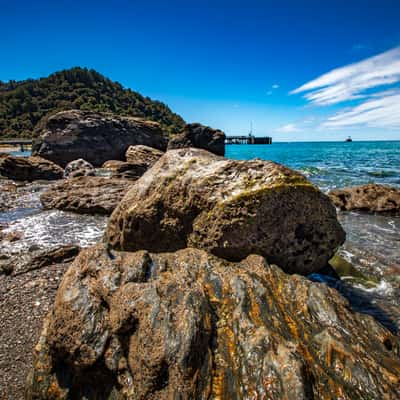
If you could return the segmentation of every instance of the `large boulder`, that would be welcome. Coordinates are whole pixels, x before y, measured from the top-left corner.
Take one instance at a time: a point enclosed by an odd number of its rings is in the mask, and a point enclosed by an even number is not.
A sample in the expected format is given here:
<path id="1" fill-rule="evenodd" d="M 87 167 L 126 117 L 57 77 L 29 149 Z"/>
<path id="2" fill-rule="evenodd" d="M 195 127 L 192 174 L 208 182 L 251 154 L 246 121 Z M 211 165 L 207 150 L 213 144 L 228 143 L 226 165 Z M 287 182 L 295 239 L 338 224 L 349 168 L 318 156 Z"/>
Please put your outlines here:
<path id="1" fill-rule="evenodd" d="M 218 155 L 225 156 L 225 136 L 224 132 L 196 123 L 191 124 L 187 124 L 182 132 L 173 136 L 168 143 L 168 150 L 192 147 L 204 149 Z"/>
<path id="2" fill-rule="evenodd" d="M 16 181 L 27 181 L 31 182 L 37 180 L 55 180 L 63 178 L 63 169 L 54 163 L 43 158 L 39 157 L 16 157 L 5 154 L 0 154 L 0 175 Z"/>
<path id="3" fill-rule="evenodd" d="M 172 251 L 187 247 L 193 247 L 205 249 L 218 256 L 230 260 L 240 260 L 253 253 L 265 256 L 268 260 L 281 266 L 285 271 L 305 274 L 316 271 L 325 266 L 337 248 L 345 239 L 345 234 L 337 220 L 335 208 L 329 199 L 301 175 L 279 164 L 262 160 L 238 161 L 222 158 L 200 149 L 170 150 L 134 184 L 111 216 L 105 235 L 105 240 L 112 248 L 133 251 L 144 249 L 155 252 Z"/>
<path id="4" fill-rule="evenodd" d="M 40 138 L 33 145 L 33 154 L 42 156 L 64 167 L 71 161 L 82 158 L 97 167 L 101 166 L 105 161 L 113 159 L 118 160 L 124 160 L 126 151 L 130 145 L 143 144 L 162 150 L 166 149 L 167 141 L 158 123 L 144 120 L 138 118 L 117 116 L 113 114 L 74 110 L 60 112 L 50 117 L 40 125 Z"/>
<path id="5" fill-rule="evenodd" d="M 400 213 L 400 189 L 384 185 L 376 184 L 368 184 L 363 185 L 333 190 L 328 193 L 330 197 L 336 206 L 343 211 L 350 211 L 354 210 L 378 213 Z"/>
<path id="6" fill-rule="evenodd" d="M 113 179 L 102 177 L 93 177 L 88 176 L 73 178 L 63 181 L 51 187 L 39 197 L 45 209 L 56 209 L 84 214 L 99 214 L 110 215 L 117 205 L 129 189 L 132 183 L 131 181 L 119 179 Z"/>
<path id="7" fill-rule="evenodd" d="M 400 393 L 400 347 L 399 340 L 370 316 L 351 312 L 347 301 L 335 290 L 297 275 L 286 275 L 280 268 L 268 264 L 261 256 L 251 255 L 241 262 L 231 263 L 195 249 L 186 249 L 166 254 L 151 254 L 145 251 L 133 253 L 113 252 L 98 245 L 83 251 L 65 274 L 35 350 L 33 370 L 29 376 L 26 393 L 26 400 L 87 399 L 120 400 L 125 399 L 163 400 L 168 399 L 269 399 L 273 400 L 290 399 L 375 399 L 398 400 Z"/>
<path id="8" fill-rule="evenodd" d="M 162 151 L 152 148 L 148 146 L 140 145 L 130 146 L 126 153 L 126 162 L 133 164 L 146 164 L 148 169 L 153 166 L 164 153 Z"/>

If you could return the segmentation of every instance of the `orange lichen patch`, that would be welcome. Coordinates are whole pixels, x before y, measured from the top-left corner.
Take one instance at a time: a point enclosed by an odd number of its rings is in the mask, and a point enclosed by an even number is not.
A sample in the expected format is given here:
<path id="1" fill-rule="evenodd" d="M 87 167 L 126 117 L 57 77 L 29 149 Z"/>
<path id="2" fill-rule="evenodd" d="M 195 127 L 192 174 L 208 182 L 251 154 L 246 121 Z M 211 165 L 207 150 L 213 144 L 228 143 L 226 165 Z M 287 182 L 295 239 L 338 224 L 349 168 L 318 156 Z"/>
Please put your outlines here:
<path id="1" fill-rule="evenodd" d="M 52 381 L 47 391 L 48 398 L 51 399 L 63 399 L 65 394 L 65 391 L 60 388 L 57 381 L 53 380 Z"/>
<path id="2" fill-rule="evenodd" d="M 351 358 L 351 353 L 347 351 L 342 343 L 340 343 L 332 338 L 328 338 L 326 343 L 325 346 L 326 346 L 325 353 L 325 361 L 327 365 L 331 366 L 334 356 L 338 356 L 340 360 L 341 359 L 343 360 L 346 358 Z"/>

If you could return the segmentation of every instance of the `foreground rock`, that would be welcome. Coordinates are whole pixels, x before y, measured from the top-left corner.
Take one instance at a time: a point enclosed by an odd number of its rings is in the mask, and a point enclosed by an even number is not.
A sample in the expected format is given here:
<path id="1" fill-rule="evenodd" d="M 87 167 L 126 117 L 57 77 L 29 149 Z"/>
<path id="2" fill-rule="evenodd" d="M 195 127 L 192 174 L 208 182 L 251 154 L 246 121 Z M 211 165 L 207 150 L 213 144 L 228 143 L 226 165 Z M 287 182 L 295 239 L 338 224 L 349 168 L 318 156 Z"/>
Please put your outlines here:
<path id="1" fill-rule="evenodd" d="M 271 262 L 279 264 L 285 271 L 306 274 L 323 268 L 346 237 L 337 219 L 335 209 L 330 200 L 301 175 L 279 164 L 260 160 L 244 161 L 227 160 L 200 149 L 169 150 L 143 177 L 136 181 L 110 218 L 104 240 L 116 249 L 133 251 L 144 249 L 151 251 L 171 251 L 188 247 L 203 248 L 220 257 L 231 260 L 240 260 L 253 253 L 263 255 Z"/>
<path id="2" fill-rule="evenodd" d="M 40 139 L 33 144 L 33 154 L 42 156 L 64 167 L 71 161 L 82 158 L 97 167 L 101 166 L 104 162 L 111 159 L 118 160 L 124 160 L 126 151 L 130 145 L 142 144 L 162 150 L 166 149 L 167 142 L 158 123 L 131 117 L 124 117 L 106 113 L 96 113 L 87 111 L 72 110 L 60 112 L 48 118 L 42 125 L 40 129 Z"/>
<path id="3" fill-rule="evenodd" d="M 145 399 L 149 400 L 178 399 L 331 399 L 399 399 L 400 340 L 368 316 L 350 312 L 348 302 L 334 290 L 296 275 L 286 275 L 276 266 L 268 265 L 262 257 L 253 255 L 238 263 L 229 263 L 194 248 L 166 254 L 108 252 L 99 245 L 83 251 L 66 273 L 58 291 L 53 309 L 49 314 L 35 350 L 34 367 L 28 381 L 26 399 Z"/>
<path id="4" fill-rule="evenodd" d="M 120 179 L 112 179 L 101 177 L 79 177 L 66 180 L 53 186 L 41 195 L 40 199 L 45 209 L 56 209 L 84 214 L 99 214 L 110 215 L 117 205 L 131 186 L 132 182 Z"/>
<path id="5" fill-rule="evenodd" d="M 172 137 L 168 144 L 168 150 L 192 147 L 204 149 L 214 154 L 224 156 L 225 154 L 225 134 L 221 131 L 196 123 L 192 124 L 187 124 L 182 132 Z"/>
<path id="6" fill-rule="evenodd" d="M 16 181 L 27 181 L 31 182 L 37 180 L 55 180 L 63 178 L 63 169 L 52 162 L 40 157 L 30 157 L 26 158 L 22 157 L 16 157 L 5 154 L 0 154 L 0 175 Z"/>
<path id="7" fill-rule="evenodd" d="M 337 207 L 344 211 L 358 210 L 362 211 L 384 213 L 400 213 L 400 190 L 396 188 L 388 186 L 376 184 L 368 184 L 364 185 L 341 189 L 333 190 L 328 194 Z"/>
<path id="8" fill-rule="evenodd" d="M 64 171 L 64 176 L 65 178 L 69 178 L 83 176 L 94 176 L 95 174 L 95 170 L 93 166 L 93 165 L 82 159 L 77 159 L 67 164 Z"/>
<path id="9" fill-rule="evenodd" d="M 161 151 L 147 146 L 141 145 L 134 146 L 130 146 L 126 153 L 126 162 L 133 164 L 144 164 L 149 168 L 153 166 L 164 153 Z"/>

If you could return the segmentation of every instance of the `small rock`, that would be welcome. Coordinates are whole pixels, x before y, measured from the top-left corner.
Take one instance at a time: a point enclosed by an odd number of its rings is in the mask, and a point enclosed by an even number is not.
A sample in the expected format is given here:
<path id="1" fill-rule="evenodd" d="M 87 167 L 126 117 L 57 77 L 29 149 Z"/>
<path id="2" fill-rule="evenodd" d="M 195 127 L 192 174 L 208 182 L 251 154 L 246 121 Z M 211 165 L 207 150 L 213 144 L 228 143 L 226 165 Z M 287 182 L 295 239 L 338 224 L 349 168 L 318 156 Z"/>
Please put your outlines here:
<path id="1" fill-rule="evenodd" d="M 82 159 L 77 159 L 68 163 L 64 170 L 64 177 L 67 178 L 83 176 L 94 176 L 95 174 L 95 170 L 92 164 Z"/>
<path id="2" fill-rule="evenodd" d="M 40 199 L 45 209 L 57 209 L 74 212 L 82 214 L 97 214 L 108 215 L 112 212 L 133 183 L 128 180 L 99 177 L 95 176 L 93 177 L 87 176 L 68 179 L 53 186 L 47 191 L 41 195 Z"/>
<path id="3" fill-rule="evenodd" d="M 0 157 L 0 174 L 10 179 L 18 181 L 27 181 L 31 182 L 37 180 L 55 180 L 63 178 L 63 170 L 59 166 L 52 162 L 40 157 L 17 157 L 2 154 Z"/>
<path id="4" fill-rule="evenodd" d="M 142 145 L 138 145 L 134 146 L 130 146 L 126 153 L 126 161 L 132 164 L 146 164 L 148 169 L 153 166 L 164 153 L 161 151 L 151 147 Z"/>
<path id="5" fill-rule="evenodd" d="M 400 189 L 384 185 L 376 184 L 368 184 L 364 185 L 346 188 L 333 190 L 329 192 L 329 196 L 337 208 L 343 211 L 350 211 L 354 210 L 375 213 L 379 213 L 396 214 L 400 213 Z"/>
<path id="6" fill-rule="evenodd" d="M 118 179 L 126 179 L 135 180 L 141 177 L 145 173 L 148 168 L 147 164 L 139 163 L 131 163 L 122 161 L 114 160 L 109 160 L 104 163 L 102 167 L 104 169 L 111 172 L 111 177 Z"/>
<path id="7" fill-rule="evenodd" d="M 173 136 L 168 143 L 168 150 L 193 147 L 196 148 L 201 148 L 217 155 L 224 156 L 225 154 L 225 136 L 224 132 L 196 123 L 187 124 L 182 132 Z"/>

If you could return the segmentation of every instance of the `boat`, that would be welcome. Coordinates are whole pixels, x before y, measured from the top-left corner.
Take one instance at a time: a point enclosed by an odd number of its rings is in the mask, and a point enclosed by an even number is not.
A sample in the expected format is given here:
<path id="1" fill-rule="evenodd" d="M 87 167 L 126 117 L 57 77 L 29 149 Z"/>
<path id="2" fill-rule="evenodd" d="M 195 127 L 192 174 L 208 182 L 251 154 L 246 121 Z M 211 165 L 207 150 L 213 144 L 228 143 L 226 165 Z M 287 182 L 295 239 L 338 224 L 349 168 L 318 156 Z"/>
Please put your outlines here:
<path id="1" fill-rule="evenodd" d="M 349 135 L 348 138 L 344 141 L 347 142 L 352 142 L 352 139 Z"/>

